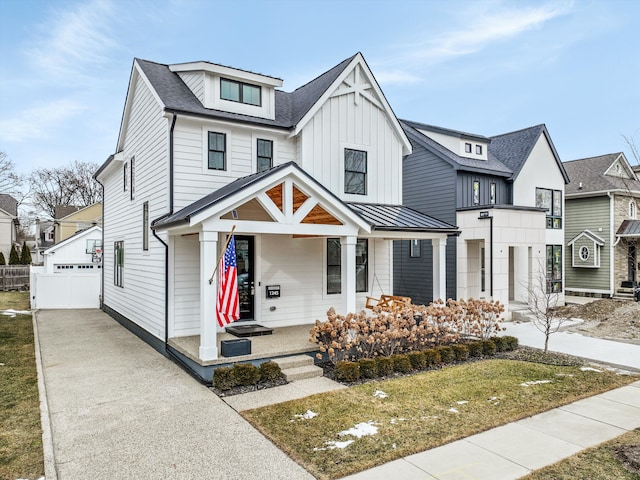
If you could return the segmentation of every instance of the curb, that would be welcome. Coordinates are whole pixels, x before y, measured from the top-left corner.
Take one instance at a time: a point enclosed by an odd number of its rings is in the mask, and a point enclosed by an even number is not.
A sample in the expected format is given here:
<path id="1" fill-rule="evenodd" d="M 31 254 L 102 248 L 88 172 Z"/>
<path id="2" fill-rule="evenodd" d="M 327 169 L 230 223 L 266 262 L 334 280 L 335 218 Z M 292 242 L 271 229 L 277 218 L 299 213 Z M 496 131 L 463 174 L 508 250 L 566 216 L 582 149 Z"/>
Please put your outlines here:
<path id="1" fill-rule="evenodd" d="M 50 415 L 43 370 L 36 316 L 35 310 L 32 315 L 34 338 L 34 344 L 38 383 L 39 398 L 42 432 L 42 441 L 43 449 L 45 478 L 48 480 L 57 480 L 58 477 L 55 462 Z"/>

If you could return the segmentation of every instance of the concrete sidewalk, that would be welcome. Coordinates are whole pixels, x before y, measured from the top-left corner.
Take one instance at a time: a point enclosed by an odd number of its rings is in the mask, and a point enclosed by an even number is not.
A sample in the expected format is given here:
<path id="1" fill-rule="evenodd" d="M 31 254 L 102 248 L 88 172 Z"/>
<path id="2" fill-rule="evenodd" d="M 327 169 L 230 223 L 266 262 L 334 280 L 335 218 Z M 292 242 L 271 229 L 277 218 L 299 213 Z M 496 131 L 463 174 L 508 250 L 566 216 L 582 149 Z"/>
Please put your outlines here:
<path id="1" fill-rule="evenodd" d="M 188 375 L 185 371 L 161 355 L 99 310 L 59 310 L 35 312 L 41 361 L 40 372 L 44 381 L 44 411 L 50 421 L 53 443 L 53 463 L 47 470 L 47 480 L 84 479 L 244 479 L 249 478 L 272 479 L 313 479 L 311 475 L 277 448 L 215 395 Z"/>

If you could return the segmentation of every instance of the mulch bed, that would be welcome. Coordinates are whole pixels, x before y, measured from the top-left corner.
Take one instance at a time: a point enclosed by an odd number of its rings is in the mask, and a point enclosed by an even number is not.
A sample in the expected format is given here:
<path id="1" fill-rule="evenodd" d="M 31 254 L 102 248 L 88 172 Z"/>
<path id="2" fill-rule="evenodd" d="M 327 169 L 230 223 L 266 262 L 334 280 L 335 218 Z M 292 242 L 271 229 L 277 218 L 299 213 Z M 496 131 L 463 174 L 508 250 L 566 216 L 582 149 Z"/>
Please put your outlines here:
<path id="1" fill-rule="evenodd" d="M 279 386 L 288 384 L 289 382 L 285 378 L 281 378 L 274 381 L 266 382 L 262 382 L 255 385 L 245 386 L 237 386 L 232 388 L 228 390 L 221 390 L 213 386 L 208 387 L 210 390 L 220 397 L 226 397 L 256 391 L 262 390 Z"/>

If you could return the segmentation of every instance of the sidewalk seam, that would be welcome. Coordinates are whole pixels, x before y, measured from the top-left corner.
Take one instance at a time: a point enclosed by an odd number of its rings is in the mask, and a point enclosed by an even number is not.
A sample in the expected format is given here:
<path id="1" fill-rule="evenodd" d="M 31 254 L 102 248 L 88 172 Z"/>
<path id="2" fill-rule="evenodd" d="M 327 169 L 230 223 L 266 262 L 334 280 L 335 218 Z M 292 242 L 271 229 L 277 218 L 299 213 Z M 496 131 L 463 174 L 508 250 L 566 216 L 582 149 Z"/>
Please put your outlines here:
<path id="1" fill-rule="evenodd" d="M 34 345 L 37 375 L 37 381 L 40 403 L 39 401 L 41 421 L 45 478 L 48 480 L 57 480 L 58 476 L 55 464 L 55 460 L 51 422 L 44 378 L 44 371 L 42 365 L 42 361 L 37 322 L 37 312 L 33 310 L 32 317 L 34 340 Z"/>

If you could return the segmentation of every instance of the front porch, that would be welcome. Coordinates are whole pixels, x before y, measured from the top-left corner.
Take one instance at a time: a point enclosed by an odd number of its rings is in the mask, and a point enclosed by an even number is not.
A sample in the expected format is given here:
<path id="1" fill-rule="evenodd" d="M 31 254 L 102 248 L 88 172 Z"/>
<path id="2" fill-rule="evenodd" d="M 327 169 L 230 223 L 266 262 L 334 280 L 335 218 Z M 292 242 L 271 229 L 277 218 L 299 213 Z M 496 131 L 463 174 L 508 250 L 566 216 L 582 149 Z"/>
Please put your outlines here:
<path id="1" fill-rule="evenodd" d="M 238 356 L 225 357 L 221 356 L 212 360 L 203 360 L 199 359 L 200 339 L 199 335 L 172 338 L 168 339 L 168 345 L 191 363 L 208 372 L 218 367 L 241 362 L 250 362 L 258 364 L 271 359 L 302 354 L 313 355 L 320 350 L 316 344 L 309 342 L 310 331 L 314 324 L 308 324 L 288 327 L 274 328 L 272 335 L 264 335 L 247 337 L 251 342 L 251 354 Z M 218 333 L 217 338 L 218 351 L 221 351 L 221 342 L 227 340 L 235 340 L 239 338 L 228 333 Z"/>

